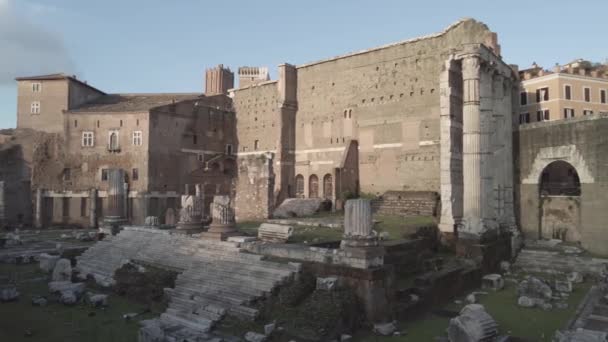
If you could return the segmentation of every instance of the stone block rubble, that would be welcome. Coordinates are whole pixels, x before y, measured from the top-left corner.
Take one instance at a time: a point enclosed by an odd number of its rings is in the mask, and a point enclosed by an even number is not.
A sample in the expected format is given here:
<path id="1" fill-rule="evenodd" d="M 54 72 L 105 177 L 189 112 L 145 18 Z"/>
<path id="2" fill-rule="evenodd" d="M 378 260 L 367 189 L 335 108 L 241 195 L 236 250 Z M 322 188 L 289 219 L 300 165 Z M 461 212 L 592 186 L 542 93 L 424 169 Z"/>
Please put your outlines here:
<path id="1" fill-rule="evenodd" d="M 263 241 L 276 242 L 287 242 L 293 233 L 293 227 L 289 226 L 267 223 L 262 223 L 258 229 L 258 238 Z"/>
<path id="2" fill-rule="evenodd" d="M 483 305 L 477 304 L 469 304 L 462 309 L 457 317 L 451 319 L 447 330 L 448 334 L 448 338 L 450 342 L 471 342 L 494 341 L 498 334 L 498 325 L 494 319 L 487 313 Z"/>
<path id="3" fill-rule="evenodd" d="M 140 341 L 156 341 L 173 338 L 180 340 L 208 333 L 217 321 L 221 320 L 225 315 L 232 315 L 244 319 L 254 319 L 259 311 L 250 305 L 258 299 L 268 295 L 276 287 L 290 280 L 299 269 L 299 265 L 276 263 L 262 260 L 263 256 L 246 253 L 242 253 L 237 242 L 199 239 L 162 230 L 138 227 L 125 227 L 119 234 L 99 242 L 79 257 L 76 269 L 82 279 L 91 276 L 102 285 L 114 284 L 113 274 L 121 265 L 130 260 L 159 267 L 182 271 L 176 279 L 175 289 L 164 289 L 169 299 L 168 309 L 157 319 L 143 321 L 140 333 Z"/>
<path id="4" fill-rule="evenodd" d="M 272 216 L 275 218 L 281 218 L 304 217 L 310 216 L 314 214 L 320 210 L 322 206 L 324 200 L 319 198 L 288 198 L 281 203 L 278 208 L 275 209 Z"/>

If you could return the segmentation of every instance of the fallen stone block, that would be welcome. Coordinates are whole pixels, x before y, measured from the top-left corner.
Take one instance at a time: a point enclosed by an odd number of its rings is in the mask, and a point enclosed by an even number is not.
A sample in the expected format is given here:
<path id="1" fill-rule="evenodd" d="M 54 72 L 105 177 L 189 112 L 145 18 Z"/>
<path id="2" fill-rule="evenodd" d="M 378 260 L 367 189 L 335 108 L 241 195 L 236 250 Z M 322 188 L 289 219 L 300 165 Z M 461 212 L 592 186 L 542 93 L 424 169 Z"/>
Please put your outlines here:
<path id="1" fill-rule="evenodd" d="M 97 307 L 107 306 L 107 301 L 108 295 L 102 294 L 97 294 L 89 293 L 88 300 L 88 301 L 92 306 Z"/>
<path id="2" fill-rule="evenodd" d="M 5 302 L 7 302 L 17 300 L 20 294 L 17 290 L 16 286 L 12 285 L 5 285 L 0 288 L 0 301 Z"/>
<path id="3" fill-rule="evenodd" d="M 74 305 L 77 301 L 78 299 L 75 293 L 71 291 L 68 290 L 66 291 L 61 292 L 60 302 L 65 305 Z"/>
<path id="4" fill-rule="evenodd" d="M 54 269 L 57 263 L 60 258 L 60 256 L 56 255 L 52 255 L 45 253 L 43 253 L 39 255 L 39 266 L 42 271 L 47 272 L 52 272 Z"/>
<path id="5" fill-rule="evenodd" d="M 337 284 L 338 278 L 336 277 L 328 277 L 324 278 L 318 277 L 317 280 L 316 288 L 317 290 L 326 291 L 331 291 L 335 289 Z"/>
<path id="6" fill-rule="evenodd" d="M 78 296 L 83 295 L 85 288 L 85 283 L 72 283 L 68 281 L 60 281 L 58 282 L 51 282 L 47 285 L 49 285 L 49 292 L 54 293 L 60 293 L 68 291 L 73 293 Z"/>
<path id="7" fill-rule="evenodd" d="M 482 288 L 487 289 L 491 289 L 495 291 L 502 290 L 504 287 L 504 280 L 500 274 L 489 274 L 482 277 Z"/>
<path id="8" fill-rule="evenodd" d="M 384 336 L 389 336 L 393 334 L 396 330 L 397 328 L 395 322 L 389 322 L 387 323 L 378 323 L 374 324 L 373 331 L 375 333 Z"/>
<path id="9" fill-rule="evenodd" d="M 72 277 L 72 269 L 70 260 L 62 258 L 57 261 L 53 270 L 52 277 L 52 281 L 70 281 Z"/>
<path id="10" fill-rule="evenodd" d="M 251 242 L 257 240 L 257 238 L 248 236 L 230 236 L 232 237 L 228 237 L 227 241 L 231 242 L 242 243 Z"/>
<path id="11" fill-rule="evenodd" d="M 519 296 L 525 296 L 531 298 L 540 298 L 545 300 L 549 300 L 552 298 L 553 292 L 550 286 L 546 284 L 543 280 L 535 277 L 529 277 L 521 282 L 518 286 L 518 292 Z"/>
<path id="12" fill-rule="evenodd" d="M 266 335 L 265 335 L 250 331 L 245 334 L 244 339 L 248 342 L 262 342 L 266 341 L 267 337 Z"/>
<path id="13" fill-rule="evenodd" d="M 272 322 L 274 323 L 266 324 L 264 327 L 264 333 L 266 336 L 270 336 L 274 331 L 276 327 L 276 322 Z"/>
<path id="14" fill-rule="evenodd" d="M 290 238 L 293 233 L 293 227 L 276 224 L 262 223 L 258 229 L 258 238 L 263 241 L 278 242 L 286 242 Z"/>
<path id="15" fill-rule="evenodd" d="M 451 319 L 447 330 L 448 334 L 448 338 L 450 342 L 470 342 L 493 341 L 498 335 L 498 325 L 494 319 L 488 314 L 483 306 L 479 304 L 469 304 L 462 309 L 457 317 Z"/>
<path id="16" fill-rule="evenodd" d="M 572 283 L 582 283 L 584 280 L 582 273 L 574 271 L 572 272 L 570 272 L 567 276 L 567 280 L 571 282 Z"/>
<path id="17" fill-rule="evenodd" d="M 48 301 L 45 297 L 41 296 L 33 296 L 31 301 L 33 306 L 46 306 L 48 302 Z"/>
<path id="18" fill-rule="evenodd" d="M 564 281 L 556 280 L 555 283 L 555 289 L 560 292 L 564 292 L 568 293 L 572 292 L 573 288 L 572 287 L 572 283 L 569 281 L 568 280 Z"/>
<path id="19" fill-rule="evenodd" d="M 518 299 L 518 300 L 517 304 L 522 307 L 531 308 L 535 306 L 536 305 L 536 301 L 533 299 L 526 296 L 520 296 Z"/>

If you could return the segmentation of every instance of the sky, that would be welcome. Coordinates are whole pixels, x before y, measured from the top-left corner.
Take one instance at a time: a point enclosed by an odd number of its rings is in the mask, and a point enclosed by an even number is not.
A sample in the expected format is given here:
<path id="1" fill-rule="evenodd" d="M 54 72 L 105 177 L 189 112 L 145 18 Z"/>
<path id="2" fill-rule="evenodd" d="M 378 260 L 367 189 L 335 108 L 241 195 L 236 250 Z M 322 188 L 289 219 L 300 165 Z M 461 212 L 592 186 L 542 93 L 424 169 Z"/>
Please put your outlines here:
<path id="1" fill-rule="evenodd" d="M 0 0 L 0 128 L 10 128 L 16 125 L 16 77 L 59 72 L 69 73 L 108 93 L 191 92 L 202 92 L 204 69 L 221 63 L 235 70 L 240 66 L 268 66 L 274 79 L 277 66 L 282 63 L 301 64 L 437 32 L 464 17 L 472 17 L 485 23 L 499 35 L 503 58 L 507 63 L 527 67 L 534 62 L 547 68 L 579 58 L 604 63 L 608 58 L 608 0 L 542 0 L 528 1 L 429 0 L 421 1 L 399 0 L 233 0 L 229 1 L 181 0 Z"/>

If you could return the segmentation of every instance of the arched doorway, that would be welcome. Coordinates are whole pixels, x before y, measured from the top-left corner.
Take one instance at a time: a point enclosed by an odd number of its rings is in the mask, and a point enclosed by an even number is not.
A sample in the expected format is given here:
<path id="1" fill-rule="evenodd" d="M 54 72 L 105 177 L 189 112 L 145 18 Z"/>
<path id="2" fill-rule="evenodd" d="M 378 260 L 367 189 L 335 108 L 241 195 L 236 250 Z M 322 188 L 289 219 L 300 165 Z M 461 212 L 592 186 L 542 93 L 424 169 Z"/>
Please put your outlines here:
<path id="1" fill-rule="evenodd" d="M 580 222 L 581 186 L 578 173 L 574 167 L 566 161 L 558 160 L 547 165 L 542 171 L 539 182 L 540 210 L 540 229 L 539 233 L 540 237 L 545 239 L 552 238 L 572 242 L 576 242 L 580 240 Z"/>
<path id="2" fill-rule="evenodd" d="M 309 177 L 309 198 L 318 198 L 319 196 L 319 190 L 318 177 L 314 174 Z"/>
<path id="3" fill-rule="evenodd" d="M 330 174 L 326 174 L 323 179 L 323 197 L 326 199 L 331 199 L 333 196 L 333 184 L 332 175 Z"/>
<path id="4" fill-rule="evenodd" d="M 298 174 L 295 179 L 296 194 L 295 194 L 297 198 L 303 198 L 305 197 L 304 186 L 304 177 L 300 174 Z"/>

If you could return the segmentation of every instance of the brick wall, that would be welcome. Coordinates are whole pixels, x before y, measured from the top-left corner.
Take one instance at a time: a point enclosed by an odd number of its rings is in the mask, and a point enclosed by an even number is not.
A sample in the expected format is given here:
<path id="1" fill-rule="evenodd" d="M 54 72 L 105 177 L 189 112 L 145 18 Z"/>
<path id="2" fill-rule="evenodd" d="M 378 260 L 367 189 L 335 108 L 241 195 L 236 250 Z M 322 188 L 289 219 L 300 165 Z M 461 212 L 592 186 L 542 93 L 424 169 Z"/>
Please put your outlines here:
<path id="1" fill-rule="evenodd" d="M 372 201 L 372 208 L 376 214 L 407 216 L 436 216 L 438 212 L 439 196 L 436 192 L 424 191 L 389 191 L 378 198 Z"/>

